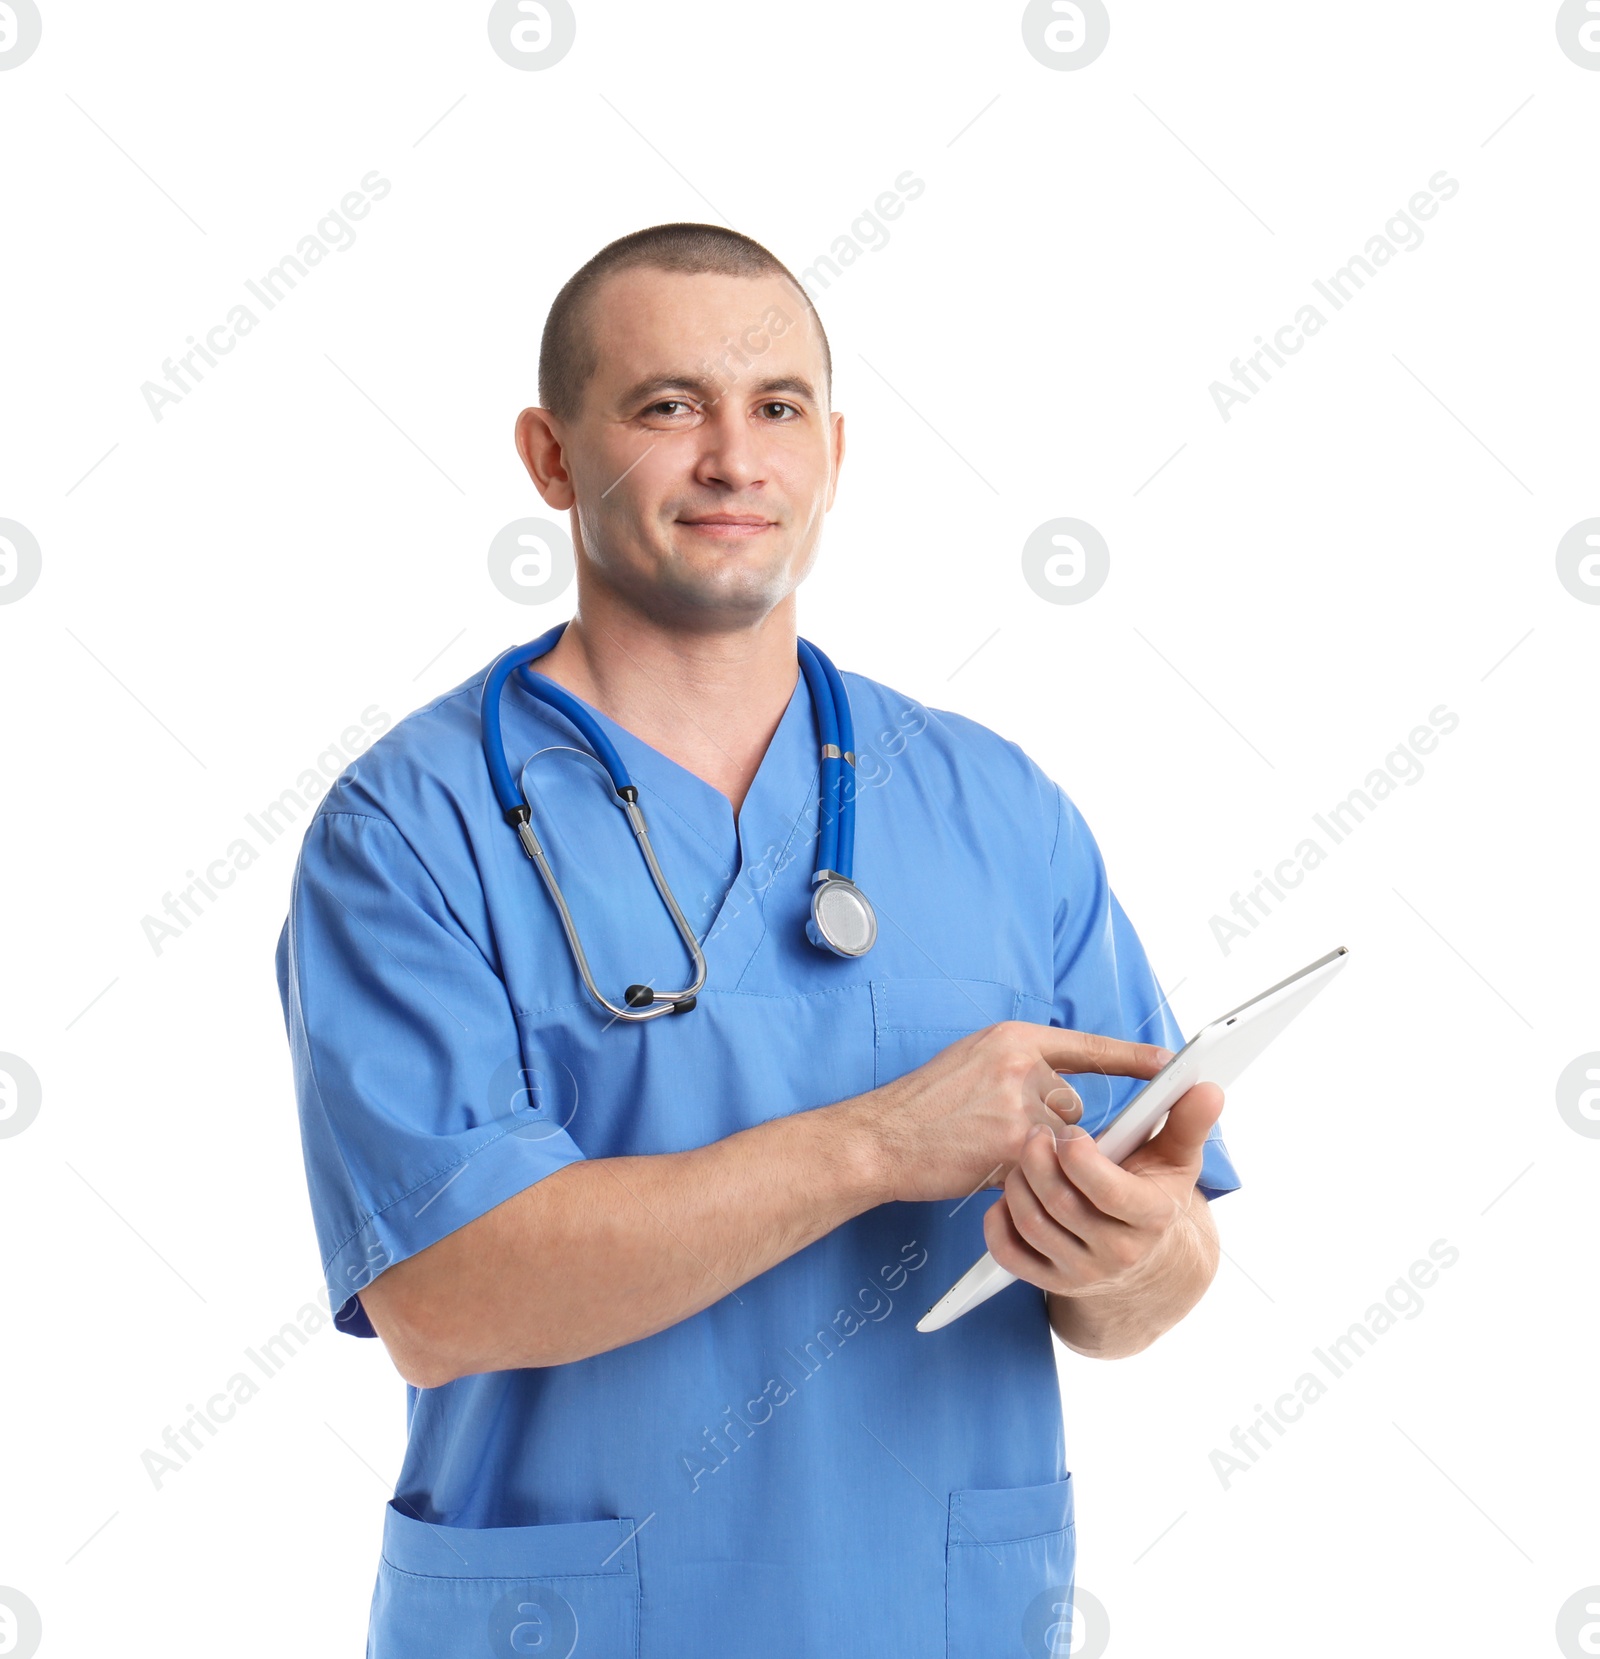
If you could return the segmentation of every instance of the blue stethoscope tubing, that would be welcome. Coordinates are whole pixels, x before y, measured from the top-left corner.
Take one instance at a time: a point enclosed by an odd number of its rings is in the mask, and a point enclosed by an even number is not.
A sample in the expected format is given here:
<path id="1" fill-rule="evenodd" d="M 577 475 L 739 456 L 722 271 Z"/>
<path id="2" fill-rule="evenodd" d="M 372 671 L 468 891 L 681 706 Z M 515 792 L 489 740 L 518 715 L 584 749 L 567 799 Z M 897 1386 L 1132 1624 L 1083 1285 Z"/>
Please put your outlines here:
<path id="1" fill-rule="evenodd" d="M 481 731 L 484 754 L 496 800 L 555 903 L 571 951 L 587 990 L 615 1019 L 635 1021 L 691 1010 L 708 974 L 703 951 L 660 869 L 638 801 L 638 791 L 614 745 L 585 707 L 555 682 L 528 667 L 554 647 L 568 624 L 561 622 L 531 642 L 510 648 L 492 664 L 481 694 Z M 682 990 L 659 992 L 646 984 L 629 985 L 621 1007 L 607 998 L 596 985 L 569 907 L 531 821 L 531 809 L 507 762 L 499 714 L 504 686 L 513 673 L 531 695 L 562 713 L 579 729 L 606 770 L 658 892 L 690 954 L 696 977 Z M 855 739 L 848 696 L 839 673 L 825 654 L 805 639 L 797 639 L 798 657 L 808 686 L 821 739 L 821 774 L 818 848 L 806 934 L 814 945 L 843 957 L 863 956 L 876 940 L 874 908 L 853 881 Z"/>

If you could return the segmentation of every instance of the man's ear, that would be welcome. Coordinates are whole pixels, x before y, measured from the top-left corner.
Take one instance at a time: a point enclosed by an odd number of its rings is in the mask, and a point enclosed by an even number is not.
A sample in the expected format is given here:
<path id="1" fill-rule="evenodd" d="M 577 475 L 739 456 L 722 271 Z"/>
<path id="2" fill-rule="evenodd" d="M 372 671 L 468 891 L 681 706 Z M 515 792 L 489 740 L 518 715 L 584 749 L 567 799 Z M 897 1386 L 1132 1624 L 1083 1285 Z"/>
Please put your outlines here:
<path id="1" fill-rule="evenodd" d="M 570 510 L 575 504 L 575 494 L 565 464 L 563 443 L 547 410 L 530 406 L 521 411 L 517 418 L 514 436 L 517 451 L 542 498 L 551 509 L 559 511 Z"/>
<path id="2" fill-rule="evenodd" d="M 845 426 L 843 412 L 835 411 L 830 414 L 830 441 L 832 457 L 832 470 L 825 510 L 832 510 L 845 451 Z"/>

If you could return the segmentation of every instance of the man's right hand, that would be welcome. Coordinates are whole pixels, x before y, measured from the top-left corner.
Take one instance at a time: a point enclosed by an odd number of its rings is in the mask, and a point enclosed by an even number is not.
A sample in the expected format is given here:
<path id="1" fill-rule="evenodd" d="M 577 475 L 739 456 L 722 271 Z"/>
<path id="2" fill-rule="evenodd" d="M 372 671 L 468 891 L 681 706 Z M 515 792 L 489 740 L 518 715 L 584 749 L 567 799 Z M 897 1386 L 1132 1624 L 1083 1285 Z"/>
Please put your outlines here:
<path id="1" fill-rule="evenodd" d="M 1152 1078 L 1173 1057 L 1167 1049 L 1069 1029 L 1013 1020 L 999 1023 L 958 1039 L 922 1066 L 858 1099 L 885 1171 L 886 1201 L 918 1201 L 965 1197 L 982 1188 L 1000 1186 L 1021 1155 L 1024 1138 L 1037 1123 L 1056 1129 L 1081 1118 L 1082 1100 L 1057 1072 Z"/>

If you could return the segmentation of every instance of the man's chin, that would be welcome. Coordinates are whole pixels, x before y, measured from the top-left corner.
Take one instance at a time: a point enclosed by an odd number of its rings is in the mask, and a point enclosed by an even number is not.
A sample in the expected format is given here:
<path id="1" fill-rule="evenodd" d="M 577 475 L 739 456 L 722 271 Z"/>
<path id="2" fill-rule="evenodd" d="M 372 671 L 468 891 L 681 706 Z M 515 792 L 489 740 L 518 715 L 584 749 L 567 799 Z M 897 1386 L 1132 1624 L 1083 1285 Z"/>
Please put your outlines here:
<path id="1" fill-rule="evenodd" d="M 732 559 L 708 566 L 704 561 L 674 564 L 657 572 L 656 580 L 644 583 L 643 601 L 650 615 L 724 627 L 757 623 L 789 595 L 795 586 L 785 567 L 734 568 Z"/>

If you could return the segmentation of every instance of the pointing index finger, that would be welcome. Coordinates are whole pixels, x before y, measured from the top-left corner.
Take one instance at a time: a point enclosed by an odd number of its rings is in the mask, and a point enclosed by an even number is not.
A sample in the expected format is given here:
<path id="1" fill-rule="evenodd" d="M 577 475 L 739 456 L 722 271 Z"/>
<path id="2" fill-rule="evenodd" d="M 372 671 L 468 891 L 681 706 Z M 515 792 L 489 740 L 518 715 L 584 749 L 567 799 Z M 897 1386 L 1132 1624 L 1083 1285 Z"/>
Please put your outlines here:
<path id="1" fill-rule="evenodd" d="M 1018 1021 L 1038 1043 L 1040 1056 L 1052 1070 L 1068 1073 L 1095 1073 L 1151 1079 L 1173 1058 L 1172 1051 L 1158 1045 L 1130 1042 L 1097 1033 Z"/>

